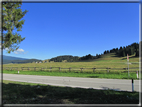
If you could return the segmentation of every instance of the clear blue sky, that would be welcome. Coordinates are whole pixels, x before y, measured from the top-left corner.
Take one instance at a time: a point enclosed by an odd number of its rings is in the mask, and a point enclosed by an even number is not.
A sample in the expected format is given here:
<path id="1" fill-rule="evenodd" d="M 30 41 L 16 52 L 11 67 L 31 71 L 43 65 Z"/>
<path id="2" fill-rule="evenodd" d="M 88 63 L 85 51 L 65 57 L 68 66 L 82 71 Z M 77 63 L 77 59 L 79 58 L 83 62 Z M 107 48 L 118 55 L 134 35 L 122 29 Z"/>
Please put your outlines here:
<path id="1" fill-rule="evenodd" d="M 19 50 L 10 54 L 6 53 L 6 51 L 3 51 L 3 55 L 27 58 L 32 59 L 30 58 L 42 59 L 40 60 L 49 59 L 58 56 L 63 55 L 84 56 L 88 54 L 94 55 L 103 53 L 105 50 L 109 50 L 113 48 L 118 48 L 121 46 L 126 46 L 131 44 L 135 42 L 139 43 L 139 3 L 22 3 L 22 10 L 28 10 L 28 13 L 24 16 L 25 22 L 22 29 L 20 33 L 22 37 L 26 37 L 26 39 L 21 42 Z"/>

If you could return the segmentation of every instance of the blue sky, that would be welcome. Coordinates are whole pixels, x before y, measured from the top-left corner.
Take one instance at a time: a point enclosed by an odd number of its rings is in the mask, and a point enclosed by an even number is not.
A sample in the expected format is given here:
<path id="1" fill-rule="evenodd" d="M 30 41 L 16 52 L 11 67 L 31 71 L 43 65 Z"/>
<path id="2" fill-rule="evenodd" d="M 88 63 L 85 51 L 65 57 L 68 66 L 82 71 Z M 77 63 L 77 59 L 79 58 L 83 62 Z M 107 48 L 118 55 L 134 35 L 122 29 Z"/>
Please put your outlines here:
<path id="1" fill-rule="evenodd" d="M 27 38 L 19 44 L 20 47 L 18 51 L 13 52 L 9 54 L 4 50 L 3 55 L 19 57 L 26 58 L 30 58 L 28 59 L 34 58 L 43 60 L 52 58 L 58 56 L 63 55 L 84 56 L 88 54 L 94 55 L 103 53 L 105 50 L 109 50 L 113 48 L 118 48 L 121 46 L 126 46 L 131 44 L 135 42 L 139 43 L 139 3 L 23 3 L 21 8 L 24 12 L 25 8 L 28 12 L 24 17 L 25 22 L 23 26 L 22 31 L 18 32 L 22 35 L 21 36 Z"/>

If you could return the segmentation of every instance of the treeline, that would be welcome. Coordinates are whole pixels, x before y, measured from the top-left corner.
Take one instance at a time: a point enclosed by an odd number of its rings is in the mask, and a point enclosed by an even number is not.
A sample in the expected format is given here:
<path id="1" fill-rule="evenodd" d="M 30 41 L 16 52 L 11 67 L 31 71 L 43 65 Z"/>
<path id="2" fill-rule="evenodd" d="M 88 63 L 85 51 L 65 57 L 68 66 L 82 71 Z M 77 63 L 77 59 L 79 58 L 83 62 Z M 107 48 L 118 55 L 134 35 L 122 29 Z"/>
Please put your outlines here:
<path id="1" fill-rule="evenodd" d="M 110 50 L 106 50 L 105 49 L 104 54 L 111 53 L 116 53 L 116 55 L 120 57 L 124 57 L 128 55 L 126 54 L 131 55 L 135 55 L 137 58 L 139 55 L 139 44 L 138 43 L 134 43 L 130 45 L 129 45 L 125 47 L 124 45 L 122 48 L 122 46 L 118 49 L 119 48 L 114 48 Z"/>
<path id="2" fill-rule="evenodd" d="M 80 61 L 84 60 L 93 59 L 101 58 L 101 55 L 103 54 L 96 54 L 96 56 L 91 56 L 93 55 L 89 54 L 88 55 L 80 57 L 79 60 Z"/>
<path id="3" fill-rule="evenodd" d="M 65 60 L 68 62 L 74 62 L 86 60 L 92 59 L 96 59 L 101 57 L 101 55 L 100 54 L 96 54 L 96 56 L 91 56 L 93 55 L 89 54 L 88 55 L 80 57 L 76 56 L 66 55 L 62 56 L 58 56 L 50 59 L 49 61 L 59 62 L 63 62 Z"/>
<path id="4" fill-rule="evenodd" d="M 49 61 L 60 62 L 64 61 L 62 60 L 67 60 L 67 62 L 74 62 L 78 61 L 79 57 L 77 56 L 65 55 L 63 56 L 58 56 L 50 59 Z"/>

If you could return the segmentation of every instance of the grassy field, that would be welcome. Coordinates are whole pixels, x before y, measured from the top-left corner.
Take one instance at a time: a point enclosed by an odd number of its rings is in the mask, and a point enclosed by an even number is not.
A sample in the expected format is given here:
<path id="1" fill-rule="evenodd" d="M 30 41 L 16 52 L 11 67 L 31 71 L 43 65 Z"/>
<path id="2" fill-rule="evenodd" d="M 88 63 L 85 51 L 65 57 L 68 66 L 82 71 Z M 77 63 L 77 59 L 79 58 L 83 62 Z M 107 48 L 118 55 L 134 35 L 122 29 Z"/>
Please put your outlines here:
<path id="1" fill-rule="evenodd" d="M 87 68 L 94 68 L 92 67 L 101 68 L 107 68 L 105 67 L 114 68 L 125 68 L 129 66 L 125 63 L 127 63 L 127 57 L 116 57 L 114 53 L 112 53 L 108 54 L 102 55 L 102 58 L 97 59 L 93 60 L 89 60 L 82 62 L 55 62 L 49 63 L 51 62 L 47 63 L 36 63 L 38 64 L 34 63 L 18 64 L 4 64 L 3 67 L 54 67 L 69 68 L 69 67 L 76 68 L 84 67 Z M 138 57 L 130 56 L 129 59 L 129 63 L 133 63 L 129 65 L 130 68 L 135 67 L 139 67 L 139 59 Z"/>
<path id="2" fill-rule="evenodd" d="M 38 84 L 30 83 L 19 82 L 15 82 L 4 80 L 3 81 L 2 87 L 3 89 L 3 97 L 2 95 L 3 100 L 3 104 L 139 104 L 139 93 L 137 92 L 125 92 L 109 90 L 101 90 L 89 89 L 75 88 L 54 86 Z"/>
<path id="3" fill-rule="evenodd" d="M 20 74 L 38 75 L 42 75 L 57 76 L 61 76 L 78 77 L 82 77 L 99 78 L 106 78 L 131 79 L 131 78 L 135 79 L 137 78 L 136 73 L 139 69 L 139 57 L 129 56 L 129 64 L 130 62 L 129 67 L 130 77 L 128 77 L 128 70 L 120 70 L 116 68 L 126 68 L 128 67 L 127 62 L 127 58 L 125 57 L 116 57 L 114 53 L 110 53 L 108 54 L 102 55 L 102 58 L 97 59 L 93 60 L 89 60 L 82 62 L 61 62 L 43 63 L 35 63 L 17 64 L 4 64 L 3 67 L 19 67 L 18 69 L 20 72 Z M 71 70 L 71 72 L 69 72 L 69 69 L 62 69 L 63 68 L 70 68 L 68 67 L 75 68 L 83 68 L 81 67 L 88 68 L 92 68 L 94 67 L 98 69 L 95 69 L 95 73 L 94 74 L 92 69 L 83 69 L 83 73 L 81 73 L 81 70 Z M 34 71 L 34 68 L 30 71 L 22 71 L 20 68 L 23 67 L 41 67 L 38 69 L 36 68 L 36 71 Z M 59 68 L 53 68 L 51 71 L 53 72 L 49 72 L 49 69 L 41 71 L 42 66 L 43 68 L 56 67 L 61 67 L 61 73 L 60 71 L 59 73 Z M 17 74 L 17 70 L 10 71 L 6 70 L 3 70 L 3 73 L 12 73 Z M 114 68 L 109 70 L 109 74 L 107 71 L 106 67 L 112 68 Z M 137 68 L 135 69 L 130 69 L 132 68 Z M 135 72 L 130 72 L 133 71 Z M 123 72 L 125 73 L 120 73 Z"/>

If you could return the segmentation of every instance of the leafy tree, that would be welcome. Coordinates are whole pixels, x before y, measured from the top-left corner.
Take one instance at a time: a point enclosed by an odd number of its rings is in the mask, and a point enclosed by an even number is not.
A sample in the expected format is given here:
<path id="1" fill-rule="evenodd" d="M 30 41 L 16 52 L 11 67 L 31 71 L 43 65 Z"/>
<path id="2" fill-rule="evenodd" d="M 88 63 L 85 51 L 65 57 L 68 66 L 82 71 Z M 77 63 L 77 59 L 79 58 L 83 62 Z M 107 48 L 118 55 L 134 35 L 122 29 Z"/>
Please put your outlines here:
<path id="1" fill-rule="evenodd" d="M 2 49 L 6 49 L 6 48 L 8 49 L 8 53 L 10 53 L 12 50 L 12 52 L 18 49 L 19 48 L 18 44 L 19 44 L 26 38 L 22 38 L 20 34 L 16 33 L 19 31 L 21 31 L 22 25 L 23 25 L 25 20 L 22 19 L 28 11 L 26 10 L 22 12 L 21 8 L 22 2 L 2 2 L 2 29 L 3 36 L 2 40 L 3 38 L 2 45 Z M 15 31 L 17 32 L 14 32 Z"/>

